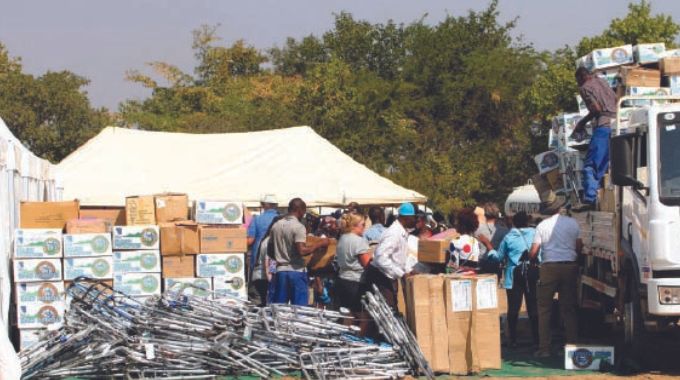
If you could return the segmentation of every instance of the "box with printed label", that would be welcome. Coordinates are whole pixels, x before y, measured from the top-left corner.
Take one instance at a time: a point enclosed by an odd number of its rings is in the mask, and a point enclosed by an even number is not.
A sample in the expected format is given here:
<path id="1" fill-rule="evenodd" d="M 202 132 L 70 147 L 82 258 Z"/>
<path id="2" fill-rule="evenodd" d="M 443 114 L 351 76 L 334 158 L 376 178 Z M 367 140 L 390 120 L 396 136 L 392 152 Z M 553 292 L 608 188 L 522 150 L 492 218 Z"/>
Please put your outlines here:
<path id="1" fill-rule="evenodd" d="M 113 264 L 111 256 L 102 256 L 98 257 L 89 257 L 67 258 L 64 259 L 64 280 L 72 280 L 80 276 L 88 277 L 98 279 L 110 279 L 113 275 Z"/>
<path id="2" fill-rule="evenodd" d="M 212 278 L 179 277 L 177 278 L 164 278 L 164 292 L 181 292 L 184 294 L 201 297 L 210 297 L 212 294 Z"/>
<path id="3" fill-rule="evenodd" d="M 20 329 L 33 328 L 44 328 L 49 325 L 62 324 L 65 308 L 65 301 L 59 300 L 49 304 L 31 303 L 17 306 L 17 325 Z"/>
<path id="4" fill-rule="evenodd" d="M 230 274 L 225 276 L 218 276 L 213 278 L 213 285 L 215 298 L 228 297 L 232 297 L 247 300 L 247 289 L 244 275 L 241 271 L 241 273 Z"/>
<path id="5" fill-rule="evenodd" d="M 20 228 L 31 228 L 54 229 L 62 230 L 66 224 L 68 220 L 79 218 L 79 201 L 75 200 L 74 201 L 54 202 L 21 202 L 20 207 Z"/>
<path id="6" fill-rule="evenodd" d="M 670 88 L 654 87 L 626 87 L 625 91 L 625 95 L 630 96 L 665 96 L 670 95 Z"/>
<path id="7" fill-rule="evenodd" d="M 559 156 L 556 151 L 549 151 L 537 155 L 533 158 L 539 170 L 539 174 L 544 174 L 553 170 L 559 168 Z"/>
<path id="8" fill-rule="evenodd" d="M 247 243 L 247 237 L 246 228 L 239 226 L 199 226 L 200 253 L 239 253 L 246 252 L 248 248 Z"/>
<path id="9" fill-rule="evenodd" d="M 39 328 L 37 329 L 23 329 L 19 330 L 20 350 L 24 350 L 32 345 L 41 341 L 43 335 L 49 331 L 43 328 Z"/>
<path id="10" fill-rule="evenodd" d="M 198 200 L 194 202 L 194 219 L 197 223 L 204 224 L 242 224 L 244 215 L 242 203 L 231 201 L 214 201 Z"/>
<path id="11" fill-rule="evenodd" d="M 136 251 L 117 251 L 113 253 L 113 270 L 114 274 L 118 274 L 131 272 L 144 273 L 161 273 L 161 264 L 160 255 L 158 250 L 138 250 Z"/>
<path id="12" fill-rule="evenodd" d="M 59 259 L 13 259 L 14 278 L 15 282 L 33 282 L 56 281 L 62 280 L 62 261 Z"/>
<path id="13" fill-rule="evenodd" d="M 658 62 L 664 55 L 665 51 L 665 43 L 647 43 L 645 44 L 638 44 L 633 47 L 635 61 L 638 63 L 643 64 Z"/>
<path id="14" fill-rule="evenodd" d="M 243 273 L 244 269 L 244 254 L 200 254 L 196 256 L 196 267 L 197 277 L 209 277 L 226 276 L 236 274 Z"/>
<path id="15" fill-rule="evenodd" d="M 600 370 L 600 366 L 606 362 L 609 366 L 614 366 L 614 346 L 608 346 L 580 345 L 567 344 L 564 349 L 565 357 L 565 369 L 570 370 Z"/>
<path id="16" fill-rule="evenodd" d="M 64 257 L 100 256 L 110 256 L 112 252 L 111 236 L 110 233 L 85 233 L 81 234 L 67 234 L 63 236 L 64 246 Z"/>
<path id="17" fill-rule="evenodd" d="M 665 78 L 668 83 L 668 87 L 672 88 L 671 89 L 671 90 L 680 88 L 680 75 L 670 75 Z"/>
<path id="18" fill-rule="evenodd" d="M 15 258 L 55 258 L 62 257 L 62 234 L 60 229 L 15 229 L 14 246 Z"/>
<path id="19" fill-rule="evenodd" d="M 614 69 L 612 70 L 605 70 L 596 72 L 596 76 L 604 80 L 610 86 L 608 87 L 614 88 L 620 84 L 621 80 L 619 69 Z"/>
<path id="20" fill-rule="evenodd" d="M 633 49 L 633 45 L 625 45 L 616 47 L 600 49 L 596 49 L 587 55 L 576 60 L 577 67 L 584 66 L 590 71 L 604 69 L 629 64 L 634 62 Z"/>
<path id="21" fill-rule="evenodd" d="M 62 301 L 65 299 L 64 286 L 64 282 L 60 281 L 56 281 L 52 282 L 43 282 L 21 283 L 15 283 L 15 290 L 16 304 L 20 306 L 31 303 L 47 304 L 58 301 Z"/>
<path id="22" fill-rule="evenodd" d="M 149 225 L 156 224 L 155 211 L 155 204 L 154 197 L 150 195 L 146 196 L 134 196 L 126 197 L 125 211 L 126 219 L 126 225 L 130 226 L 133 225 Z"/>
<path id="23" fill-rule="evenodd" d="M 129 250 L 152 249 L 159 250 L 159 230 L 158 226 L 152 225 L 140 225 L 136 226 L 115 226 L 113 229 L 113 250 Z"/>
<path id="24" fill-rule="evenodd" d="M 175 193 L 168 193 L 164 194 L 160 194 L 154 195 L 155 202 L 156 222 L 160 224 L 166 222 L 183 221 L 189 219 L 189 202 L 187 194 Z"/>
<path id="25" fill-rule="evenodd" d="M 127 273 L 125 274 L 118 274 L 114 275 L 114 289 L 123 293 L 129 296 L 142 296 L 159 295 L 161 292 L 161 276 L 157 273 Z"/>

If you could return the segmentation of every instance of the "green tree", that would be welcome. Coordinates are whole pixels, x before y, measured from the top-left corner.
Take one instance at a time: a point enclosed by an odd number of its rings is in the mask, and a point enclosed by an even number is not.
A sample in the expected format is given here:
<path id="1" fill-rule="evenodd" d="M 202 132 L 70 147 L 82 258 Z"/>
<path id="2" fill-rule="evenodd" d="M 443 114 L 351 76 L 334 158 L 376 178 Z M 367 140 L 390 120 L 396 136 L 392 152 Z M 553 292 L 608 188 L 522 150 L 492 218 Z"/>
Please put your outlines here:
<path id="1" fill-rule="evenodd" d="M 80 89 L 88 84 L 88 80 L 67 71 L 49 72 L 39 77 L 23 73 L 19 59 L 10 57 L 4 45 L 0 44 L 0 113 L 10 129 L 24 144 L 36 154 L 53 162 L 58 162 L 97 133 L 110 122 L 110 117 L 106 109 L 93 109 L 90 105 L 87 94 Z"/>

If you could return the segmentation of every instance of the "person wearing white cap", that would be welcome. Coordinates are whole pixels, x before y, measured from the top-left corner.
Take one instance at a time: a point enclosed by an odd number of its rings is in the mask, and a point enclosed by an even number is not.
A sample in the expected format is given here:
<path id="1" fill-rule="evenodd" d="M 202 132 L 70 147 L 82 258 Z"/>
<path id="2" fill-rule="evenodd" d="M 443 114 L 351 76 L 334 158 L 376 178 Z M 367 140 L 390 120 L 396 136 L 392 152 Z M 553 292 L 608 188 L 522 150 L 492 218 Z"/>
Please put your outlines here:
<path id="1" fill-rule="evenodd" d="M 376 285 L 392 308 L 396 310 L 397 302 L 397 281 L 405 275 L 408 271 L 407 267 L 408 247 L 408 233 L 406 229 L 411 229 L 415 227 L 416 217 L 415 207 L 410 203 L 402 203 L 398 209 L 398 218 L 391 225 L 381 236 L 375 251 L 374 257 L 367 269 L 366 278 L 369 286 Z"/>
<path id="2" fill-rule="evenodd" d="M 272 222 L 278 215 L 277 207 L 279 202 L 273 194 L 266 194 L 261 197 L 260 202 L 262 210 L 260 215 L 255 216 L 248 228 L 247 235 L 247 242 L 250 249 L 249 262 L 249 266 L 251 274 L 248 292 L 250 300 L 258 305 L 265 305 L 267 298 L 267 291 L 269 286 L 267 277 L 262 278 L 259 271 L 255 272 L 253 269 L 258 266 L 257 258 L 258 249 L 262 240 L 269 228 Z"/>

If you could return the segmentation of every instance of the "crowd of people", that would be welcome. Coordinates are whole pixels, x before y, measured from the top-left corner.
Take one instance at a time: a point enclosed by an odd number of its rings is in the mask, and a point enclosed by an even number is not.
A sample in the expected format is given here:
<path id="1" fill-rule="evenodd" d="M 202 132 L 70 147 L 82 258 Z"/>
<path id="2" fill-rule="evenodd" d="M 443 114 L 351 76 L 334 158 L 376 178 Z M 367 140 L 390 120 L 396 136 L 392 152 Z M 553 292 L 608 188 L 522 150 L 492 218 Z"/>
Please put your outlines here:
<path id="1" fill-rule="evenodd" d="M 354 316 L 345 323 L 357 323 L 365 336 L 376 335 L 361 304 L 362 295 L 374 286 L 382 293 L 390 306 L 396 310 L 398 285 L 401 280 L 417 273 L 493 273 L 498 275 L 502 287 L 506 289 L 508 309 L 507 314 L 510 346 L 517 346 L 517 326 L 520 307 L 525 302 L 530 321 L 533 342 L 538 346 L 537 356 L 550 356 L 550 322 L 554 293 L 559 292 L 561 316 L 565 322 L 567 342 L 576 342 L 575 318 L 577 258 L 581 248 L 578 225 L 574 220 L 561 214 L 563 205 L 556 199 L 545 207 L 546 220 L 533 220 L 524 212 L 517 213 L 510 218 L 502 217 L 497 204 L 487 203 L 475 208 L 465 208 L 452 212 L 446 217 L 439 213 L 431 214 L 421 211 L 413 204 L 403 203 L 392 214 L 380 207 L 363 208 L 354 203 L 329 215 L 319 215 L 298 197 L 289 201 L 286 214 L 279 214 L 277 201 L 271 196 L 264 196 L 261 205 L 262 212 L 253 219 L 248 227 L 249 259 L 250 268 L 249 299 L 256 304 L 285 303 L 347 309 Z M 448 263 L 440 265 L 419 263 L 417 259 L 418 240 L 423 239 L 440 239 L 451 238 Z M 325 268 L 309 271 L 303 258 L 332 244 L 336 244 L 334 262 Z M 313 296 L 308 293 L 311 285 Z"/>

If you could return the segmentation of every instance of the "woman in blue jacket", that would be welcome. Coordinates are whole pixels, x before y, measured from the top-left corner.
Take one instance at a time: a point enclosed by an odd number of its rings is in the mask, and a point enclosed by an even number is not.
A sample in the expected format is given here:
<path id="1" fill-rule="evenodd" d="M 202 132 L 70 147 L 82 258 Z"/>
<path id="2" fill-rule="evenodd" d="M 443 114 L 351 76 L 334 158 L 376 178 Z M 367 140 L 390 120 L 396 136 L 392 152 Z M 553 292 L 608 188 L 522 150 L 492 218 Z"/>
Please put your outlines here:
<path id="1" fill-rule="evenodd" d="M 538 270 L 537 263 L 530 263 L 528 255 L 535 232 L 534 228 L 528 227 L 529 217 L 525 212 L 519 212 L 512 217 L 514 226 L 504 238 L 498 248 L 494 250 L 488 239 L 479 239 L 488 249 L 488 258 L 503 263 L 505 267 L 503 286 L 506 290 L 507 298 L 507 316 L 511 347 L 517 347 L 517 322 L 520 309 L 524 298 L 530 321 L 533 341 L 536 345 L 538 341 L 538 321 L 537 312 L 536 289 L 538 278 Z"/>

